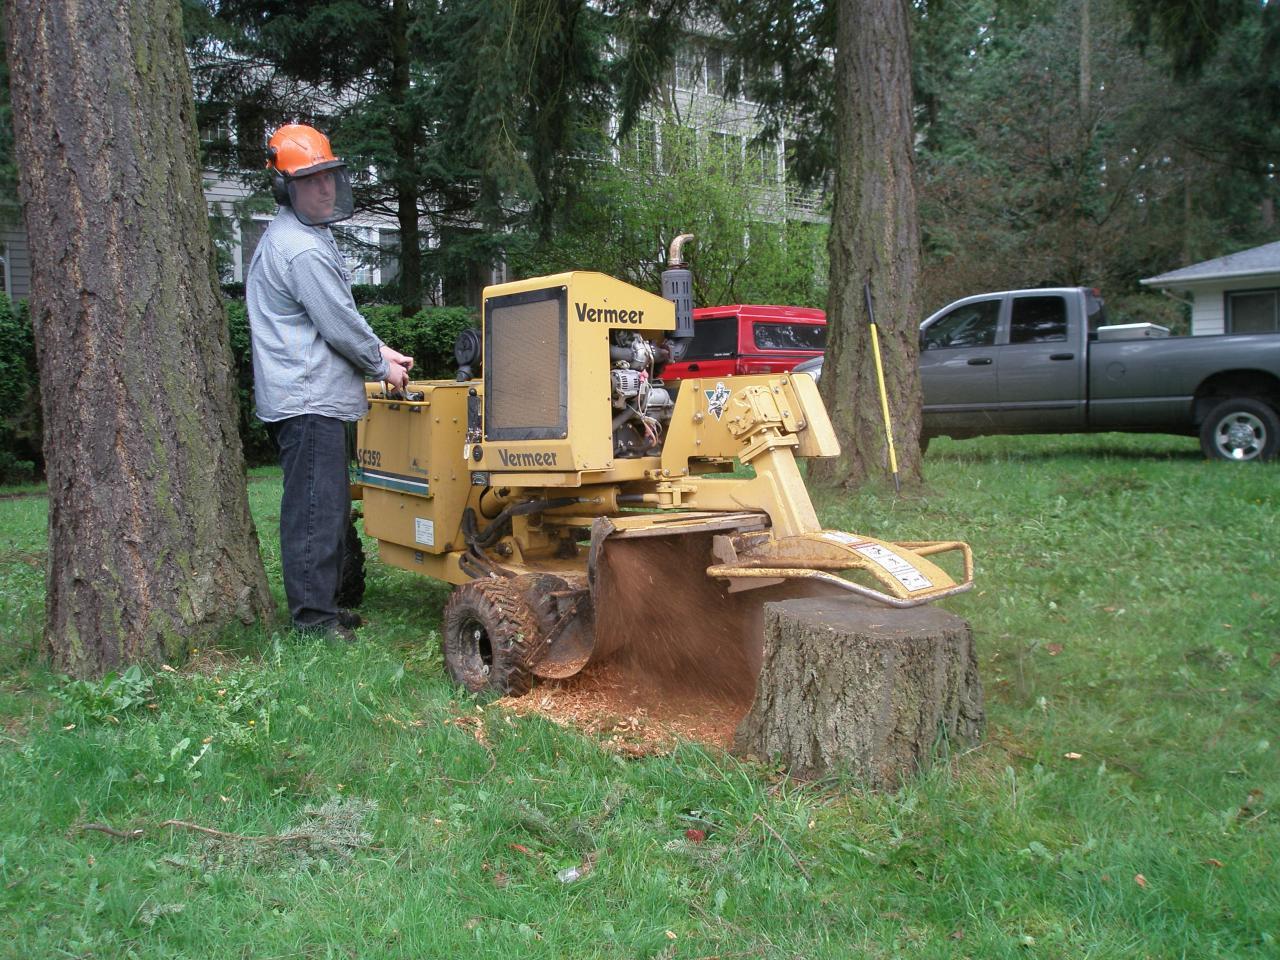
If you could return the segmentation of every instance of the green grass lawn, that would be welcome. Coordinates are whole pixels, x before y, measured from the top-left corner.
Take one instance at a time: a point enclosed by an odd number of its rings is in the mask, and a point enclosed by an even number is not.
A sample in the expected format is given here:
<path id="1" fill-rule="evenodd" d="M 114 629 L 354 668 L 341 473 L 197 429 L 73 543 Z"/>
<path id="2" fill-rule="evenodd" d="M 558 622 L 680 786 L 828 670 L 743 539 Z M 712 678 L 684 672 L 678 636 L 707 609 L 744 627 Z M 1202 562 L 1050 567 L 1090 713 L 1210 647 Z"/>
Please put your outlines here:
<path id="1" fill-rule="evenodd" d="M 361 645 L 342 648 L 297 641 L 285 632 L 248 632 L 195 655 L 198 669 L 130 675 L 109 685 L 62 683 L 39 665 L 46 502 L 37 496 L 0 500 L 0 957 L 63 957 L 1030 958 L 1280 957 L 1280 502 L 1277 467 L 1205 463 L 1191 439 L 1109 436 L 935 441 L 926 460 L 927 488 L 917 496 L 815 494 L 825 524 L 893 539 L 966 538 L 976 551 L 978 589 L 945 605 L 974 624 L 990 718 L 986 740 L 892 795 L 868 794 L 848 779 L 806 784 L 691 744 L 669 756 L 626 760 L 539 718 L 516 718 L 459 693 L 444 678 L 437 645 L 445 587 L 371 563 Z M 268 569 L 278 590 L 278 475 L 257 473 L 249 487 Z M 309 841 L 259 843 L 160 825 L 172 819 L 244 837 L 303 833 Z M 137 840 L 81 828 L 88 823 L 144 832 Z M 581 880 L 561 883 L 558 870 L 593 863 Z"/>

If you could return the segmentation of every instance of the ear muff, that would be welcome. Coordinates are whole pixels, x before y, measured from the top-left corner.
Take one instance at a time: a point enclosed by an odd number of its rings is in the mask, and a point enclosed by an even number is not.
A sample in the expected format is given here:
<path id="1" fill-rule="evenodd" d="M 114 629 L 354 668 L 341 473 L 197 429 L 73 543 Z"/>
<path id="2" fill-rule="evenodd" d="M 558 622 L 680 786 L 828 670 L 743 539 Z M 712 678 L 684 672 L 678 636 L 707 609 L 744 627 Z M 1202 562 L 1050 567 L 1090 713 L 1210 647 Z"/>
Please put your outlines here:
<path id="1" fill-rule="evenodd" d="M 289 206 L 291 202 L 287 182 L 284 176 L 276 171 L 272 171 L 271 178 L 271 185 L 275 201 L 280 205 Z"/>
<path id="2" fill-rule="evenodd" d="M 278 150 L 275 146 L 268 146 L 268 168 L 271 172 L 271 185 L 275 201 L 280 205 L 290 205 L 290 198 L 286 179 L 279 171 L 276 166 Z"/>

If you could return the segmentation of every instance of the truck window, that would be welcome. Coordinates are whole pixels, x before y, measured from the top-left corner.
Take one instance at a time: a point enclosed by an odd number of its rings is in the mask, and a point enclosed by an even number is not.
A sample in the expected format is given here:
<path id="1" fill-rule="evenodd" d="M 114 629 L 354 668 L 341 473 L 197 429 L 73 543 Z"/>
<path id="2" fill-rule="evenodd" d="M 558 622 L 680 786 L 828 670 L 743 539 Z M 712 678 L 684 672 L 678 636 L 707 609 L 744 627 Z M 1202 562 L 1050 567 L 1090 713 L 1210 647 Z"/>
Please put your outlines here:
<path id="1" fill-rule="evenodd" d="M 771 322 L 756 322 L 753 326 L 753 336 L 755 348 L 762 350 L 811 351 L 824 349 L 826 344 L 826 325 Z"/>
<path id="2" fill-rule="evenodd" d="M 738 316 L 730 316 L 701 319 L 694 324 L 694 338 L 685 355 L 684 360 L 704 360 L 735 357 L 738 352 Z"/>
<path id="3" fill-rule="evenodd" d="M 1010 344 L 1063 341 L 1067 340 L 1067 314 L 1065 297 L 1056 296 L 1030 296 L 1013 298 L 1010 334 Z"/>
<path id="4" fill-rule="evenodd" d="M 1001 300 L 996 299 L 967 304 L 957 307 L 930 324 L 922 333 L 922 350 L 948 348 L 993 346 L 995 342 Z"/>

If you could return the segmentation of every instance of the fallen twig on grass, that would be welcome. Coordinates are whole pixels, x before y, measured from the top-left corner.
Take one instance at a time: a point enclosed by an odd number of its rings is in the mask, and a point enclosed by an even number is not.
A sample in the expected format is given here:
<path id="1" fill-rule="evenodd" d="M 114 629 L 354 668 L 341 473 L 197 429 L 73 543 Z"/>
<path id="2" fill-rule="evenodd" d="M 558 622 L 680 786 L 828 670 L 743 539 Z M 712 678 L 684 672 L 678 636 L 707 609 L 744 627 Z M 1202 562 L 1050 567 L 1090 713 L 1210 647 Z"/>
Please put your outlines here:
<path id="1" fill-rule="evenodd" d="M 244 835 L 228 832 L 182 820 L 170 819 L 159 824 L 159 828 L 177 828 L 199 833 L 220 839 L 241 842 L 255 842 L 262 843 L 321 842 L 327 845 L 355 847 L 366 846 L 365 844 L 340 838 L 322 837 L 316 834 L 298 831 L 292 831 L 276 835 Z"/>
<path id="2" fill-rule="evenodd" d="M 247 835 L 223 830 L 180 819 L 168 819 L 154 826 L 138 827 L 122 830 L 103 823 L 83 823 L 75 825 L 70 832 L 97 831 L 122 840 L 138 840 L 165 829 L 187 831 L 205 836 L 210 850 L 217 844 L 248 845 L 262 849 L 291 848 L 290 856 L 308 859 L 326 850 L 346 861 L 352 860 L 352 851 L 357 849 L 374 850 L 382 849 L 372 843 L 372 835 L 363 828 L 363 822 L 377 806 L 371 801 L 345 800 L 330 800 L 318 807 L 304 810 L 304 821 L 299 827 L 277 834 Z"/>
<path id="3" fill-rule="evenodd" d="M 807 880 L 812 881 L 812 877 L 798 857 L 782 837 L 759 813 L 753 814 L 753 819 L 761 823 L 765 828 L 781 845 Z"/>
<path id="4" fill-rule="evenodd" d="M 1241 822 L 1239 826 L 1248 826 L 1267 814 L 1269 811 L 1266 808 L 1248 819 Z"/>
<path id="5" fill-rule="evenodd" d="M 476 743 L 483 748 L 490 759 L 489 768 L 478 778 L 473 780 L 442 777 L 438 778 L 453 785 L 478 785 L 491 774 L 496 767 L 497 761 L 496 754 L 488 741 L 483 719 L 469 715 L 458 715 L 444 721 L 444 726 L 452 726 L 456 729 L 465 730 L 470 733 Z"/>
<path id="6" fill-rule="evenodd" d="M 94 823 L 78 824 L 78 832 L 93 831 L 101 832 L 120 839 L 131 840 L 141 839 L 145 834 L 144 830 L 138 829 L 123 831 L 104 824 Z"/>
<path id="7" fill-rule="evenodd" d="M 355 848 L 369 846 L 358 842 L 319 836 L 312 833 L 293 831 L 275 835 L 245 835 L 228 832 L 182 820 L 170 819 L 158 824 L 155 829 L 173 828 L 185 830 L 224 840 L 263 843 L 319 842 L 329 845 L 346 846 Z M 75 828 L 80 832 L 91 831 L 101 832 L 120 839 L 131 840 L 143 839 L 147 833 L 144 828 L 121 830 L 102 823 L 84 823 Z"/>

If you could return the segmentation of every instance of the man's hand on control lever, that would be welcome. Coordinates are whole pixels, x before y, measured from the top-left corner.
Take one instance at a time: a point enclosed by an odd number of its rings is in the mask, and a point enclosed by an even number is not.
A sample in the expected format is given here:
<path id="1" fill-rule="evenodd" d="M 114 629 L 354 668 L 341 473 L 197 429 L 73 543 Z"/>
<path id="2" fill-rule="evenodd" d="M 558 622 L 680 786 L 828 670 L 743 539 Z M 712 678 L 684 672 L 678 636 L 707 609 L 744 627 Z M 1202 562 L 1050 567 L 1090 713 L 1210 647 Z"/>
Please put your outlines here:
<path id="1" fill-rule="evenodd" d="M 408 382 L 408 373 L 412 369 L 414 362 L 411 356 L 404 355 L 384 345 L 380 349 L 383 357 L 388 363 L 388 375 L 385 381 L 394 389 L 403 390 Z"/>

